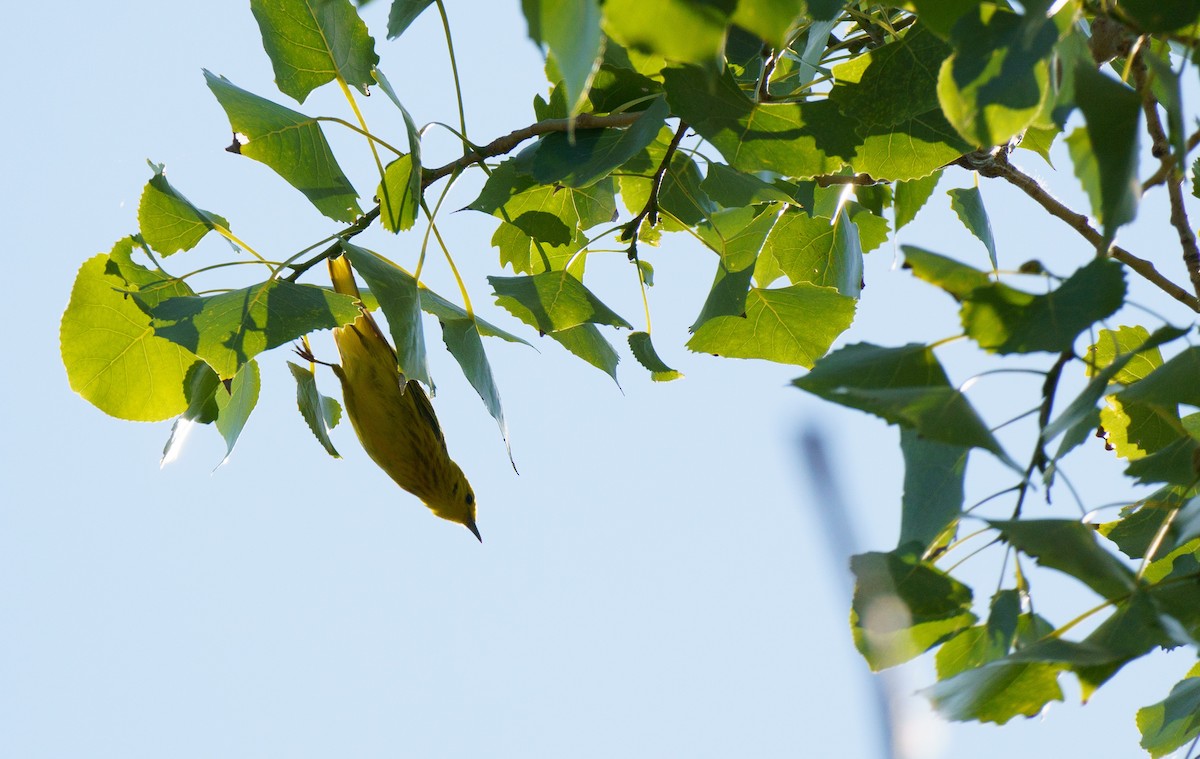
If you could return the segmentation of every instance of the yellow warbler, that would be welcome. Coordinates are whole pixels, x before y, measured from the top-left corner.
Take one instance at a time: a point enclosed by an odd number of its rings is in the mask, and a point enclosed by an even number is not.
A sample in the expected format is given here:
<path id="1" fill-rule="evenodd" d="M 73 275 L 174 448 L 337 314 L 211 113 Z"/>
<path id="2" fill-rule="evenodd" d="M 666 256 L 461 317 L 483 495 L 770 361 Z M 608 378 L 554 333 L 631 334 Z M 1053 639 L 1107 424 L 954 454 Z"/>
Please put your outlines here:
<path id="1" fill-rule="evenodd" d="M 417 496 L 438 516 L 464 525 L 482 542 L 476 523 L 475 495 L 460 467 L 450 458 L 443 434 L 431 404 L 417 380 L 409 380 L 399 371 L 394 350 L 368 311 L 363 307 L 357 319 L 349 325 L 334 330 L 334 337 L 341 359 L 341 365 L 330 365 L 341 383 L 346 412 L 365 451 L 401 488 Z M 361 297 L 350 265 L 344 255 L 328 260 L 333 287 L 337 293 Z"/>

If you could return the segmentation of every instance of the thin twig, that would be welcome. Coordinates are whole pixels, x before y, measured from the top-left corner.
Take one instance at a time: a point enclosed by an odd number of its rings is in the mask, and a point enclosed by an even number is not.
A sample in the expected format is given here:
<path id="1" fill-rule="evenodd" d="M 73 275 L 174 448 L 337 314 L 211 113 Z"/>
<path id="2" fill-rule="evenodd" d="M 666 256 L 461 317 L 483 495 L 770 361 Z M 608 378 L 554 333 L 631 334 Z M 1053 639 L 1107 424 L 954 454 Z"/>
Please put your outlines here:
<path id="1" fill-rule="evenodd" d="M 1170 202 L 1170 221 L 1177 231 L 1183 254 L 1183 260 L 1195 292 L 1200 296 L 1200 251 L 1185 210 L 1182 189 L 1182 176 L 1175 165 L 1183 161 L 1184 156 L 1175 156 L 1171 153 L 1170 142 L 1158 112 L 1158 104 L 1150 88 L 1145 64 L 1140 55 L 1134 58 L 1133 75 L 1142 99 L 1142 109 L 1146 119 L 1148 132 L 1152 139 L 1152 154 L 1160 159 L 1167 170 L 1165 182 Z"/>
<path id="2" fill-rule="evenodd" d="M 1172 174 L 1175 169 L 1175 163 L 1173 159 L 1172 161 L 1163 161 L 1159 168 L 1149 177 L 1142 184 L 1142 194 L 1156 186 L 1165 182 Z M 1188 153 L 1200 144 L 1200 130 L 1189 135 L 1186 141 L 1186 149 Z"/>
<path id="3" fill-rule="evenodd" d="M 631 221 L 624 225 L 621 232 L 618 236 L 619 241 L 629 240 L 628 256 L 631 261 L 637 260 L 637 252 L 638 232 L 643 221 L 648 219 L 652 226 L 658 223 L 658 196 L 663 180 L 678 146 L 689 127 L 686 122 L 680 120 L 679 125 L 652 180 L 649 195 L 645 204 L 642 209 Z"/>
<path id="4" fill-rule="evenodd" d="M 1091 226 L 1086 216 L 1071 210 L 1052 196 L 1034 179 L 1018 169 L 1009 162 L 1007 154 L 1002 151 L 994 154 L 969 154 L 957 160 L 955 164 L 978 172 L 984 176 L 1002 178 L 1021 190 L 1053 216 L 1061 220 L 1077 231 L 1083 238 L 1097 248 L 1103 245 L 1103 236 Z M 1182 303 L 1195 312 L 1200 313 L 1200 299 L 1161 274 L 1152 263 L 1115 245 L 1107 250 L 1107 255 L 1121 262 L 1176 300 Z"/>

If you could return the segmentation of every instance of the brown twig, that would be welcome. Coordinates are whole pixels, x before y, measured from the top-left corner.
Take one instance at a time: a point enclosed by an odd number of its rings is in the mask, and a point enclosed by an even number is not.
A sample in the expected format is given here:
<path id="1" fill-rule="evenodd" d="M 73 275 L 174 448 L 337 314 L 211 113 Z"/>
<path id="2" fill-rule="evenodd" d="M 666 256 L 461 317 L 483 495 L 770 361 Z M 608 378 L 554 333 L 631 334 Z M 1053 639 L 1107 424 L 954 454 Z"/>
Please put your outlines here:
<path id="1" fill-rule="evenodd" d="M 1141 189 L 1143 193 L 1154 187 L 1167 181 L 1175 169 L 1175 160 L 1163 161 L 1159 168 L 1149 177 L 1142 184 Z M 1200 130 L 1188 136 L 1186 143 L 1186 149 L 1188 153 L 1200 144 Z"/>
<path id="2" fill-rule="evenodd" d="M 1177 232 L 1182 250 L 1184 263 L 1195 292 L 1200 296 L 1200 252 L 1185 209 L 1182 188 L 1182 175 L 1178 168 L 1185 157 L 1172 155 L 1169 139 L 1158 111 L 1158 104 L 1150 88 L 1146 65 L 1139 54 L 1134 59 L 1133 73 L 1137 88 L 1142 98 L 1142 109 L 1146 119 L 1147 130 L 1152 140 L 1151 153 L 1161 161 L 1160 171 L 1166 171 L 1164 182 L 1168 192 L 1170 207 L 1170 222 Z"/>
<path id="3" fill-rule="evenodd" d="M 1025 193 L 1053 216 L 1061 220 L 1074 229 L 1086 240 L 1098 249 L 1104 244 L 1103 235 L 1091 226 L 1086 216 L 1071 210 L 1052 196 L 1033 178 L 1016 168 L 1009 162 L 1007 153 L 1001 151 L 994 154 L 967 154 L 953 163 L 977 171 L 984 176 L 1002 178 Z M 1114 245 L 1107 250 L 1107 255 L 1121 262 L 1170 296 L 1200 314 L 1200 299 L 1161 274 L 1152 263 Z"/>
<path id="4" fill-rule="evenodd" d="M 442 166 L 422 170 L 422 190 L 440 179 L 490 158 L 509 153 L 519 144 L 533 137 L 555 132 L 567 132 L 570 127 L 569 119 L 547 119 L 514 131 L 470 152 L 458 159 Z M 641 116 L 641 111 L 599 116 L 583 113 L 575 118 L 574 129 L 628 127 Z M 340 243 L 335 242 L 309 259 L 291 266 L 292 271 L 285 279 L 294 282 L 310 268 L 338 252 Z M 378 218 L 381 208 L 377 203 L 337 236 L 343 240 L 353 237 L 364 231 Z"/>
<path id="5" fill-rule="evenodd" d="M 618 237 L 620 241 L 629 240 L 628 256 L 631 261 L 637 260 L 637 252 L 638 232 L 643 221 L 648 219 L 653 227 L 658 221 L 658 195 L 663 180 L 678 146 L 689 127 L 681 119 L 679 125 L 652 180 L 648 199 L 640 212 L 631 221 L 624 225 Z"/>

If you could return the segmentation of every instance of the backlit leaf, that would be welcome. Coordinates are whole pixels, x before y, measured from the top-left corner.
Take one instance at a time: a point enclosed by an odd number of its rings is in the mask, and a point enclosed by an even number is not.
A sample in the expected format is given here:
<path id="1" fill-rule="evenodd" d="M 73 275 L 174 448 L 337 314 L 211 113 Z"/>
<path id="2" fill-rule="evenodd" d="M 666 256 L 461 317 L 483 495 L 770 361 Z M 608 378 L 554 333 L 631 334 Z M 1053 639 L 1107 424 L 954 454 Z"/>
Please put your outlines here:
<path id="1" fill-rule="evenodd" d="M 143 240 L 153 249 L 165 256 L 191 249 L 211 230 L 218 226 L 228 228 L 228 223 L 223 217 L 198 208 L 171 186 L 164 175 L 162 166 L 155 166 L 155 173 L 144 189 L 138 208 L 139 230 Z"/>
<path id="2" fill-rule="evenodd" d="M 997 256 L 990 222 L 983 204 L 982 196 L 977 186 L 969 188 L 954 188 L 947 192 L 951 199 L 951 207 L 969 232 L 982 242 L 987 250 L 993 270 L 998 267 Z"/>
<path id="3" fill-rule="evenodd" d="M 651 380 L 657 382 L 671 381 L 684 377 L 682 373 L 667 366 L 658 355 L 654 348 L 649 333 L 639 331 L 631 333 L 628 339 L 630 347 L 635 358 L 644 367 L 651 372 Z"/>
<path id="4" fill-rule="evenodd" d="M 317 388 L 315 376 L 311 370 L 289 361 L 288 366 L 297 384 L 297 406 L 307 426 L 328 454 L 336 459 L 341 457 L 336 450 L 329 435 L 329 431 L 339 423 L 342 409 L 335 399 L 322 395 Z"/>
<path id="5" fill-rule="evenodd" d="M 601 324 L 632 329 L 631 325 L 605 305 L 575 277 L 566 271 L 551 271 L 536 275 L 520 277 L 488 277 L 497 297 L 497 303 L 521 320 L 543 333 L 553 333 L 588 323 Z"/>

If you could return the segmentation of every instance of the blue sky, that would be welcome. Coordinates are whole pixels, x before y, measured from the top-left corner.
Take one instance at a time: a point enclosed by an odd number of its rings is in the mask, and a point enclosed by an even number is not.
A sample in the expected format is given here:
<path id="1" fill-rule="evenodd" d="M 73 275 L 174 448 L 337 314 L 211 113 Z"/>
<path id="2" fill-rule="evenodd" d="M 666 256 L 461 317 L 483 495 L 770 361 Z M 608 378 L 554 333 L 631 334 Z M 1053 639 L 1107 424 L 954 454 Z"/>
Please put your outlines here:
<path id="1" fill-rule="evenodd" d="M 488 341 L 521 476 L 513 474 L 494 424 L 445 351 L 433 350 L 438 410 L 452 451 L 478 494 L 482 547 L 463 529 L 437 519 L 372 466 L 345 425 L 334 432 L 343 460 L 326 457 L 297 415 L 285 349 L 262 356 L 263 397 L 228 464 L 216 433 L 200 429 L 174 465 L 157 466 L 170 424 L 130 424 L 106 417 L 70 392 L 58 353 L 58 321 L 78 265 L 136 228 L 136 206 L 152 160 L 165 163 L 171 182 L 199 206 L 227 216 L 236 235 L 278 259 L 335 230 L 261 164 L 229 155 L 229 122 L 202 82 L 202 66 L 281 103 L 247 3 L 18 4 L 10 13 L 11 38 L 4 48 L 5 227 L 9 230 L 7 421 L 0 451 L 0 753 L 19 757 L 484 756 L 877 756 L 864 667 L 850 643 L 844 560 L 828 537 L 795 442 L 804 429 L 824 434 L 864 547 L 887 550 L 895 540 L 902 473 L 894 427 L 826 404 L 787 386 L 799 369 L 690 354 L 681 345 L 710 284 L 713 256 L 688 238 L 671 238 L 649 256 L 657 271 L 651 300 L 658 351 L 687 379 L 656 385 L 623 348 L 620 386 L 547 340 L 530 339 L 539 350 Z M 1131 665 L 1086 708 L 1054 704 L 1046 717 L 1002 727 L 940 724 L 912 692 L 933 679 L 926 660 L 895 674 L 913 757 L 1047 755 L 1134 755 L 1133 710 L 1161 698 L 1189 666 L 1184 654 Z M 487 140 L 533 121 L 530 99 L 545 86 L 516 2 L 472 7 L 450 2 L 472 138 Z M 892 242 L 868 256 L 864 300 L 846 342 L 902 343 L 952 334 L 954 303 L 899 270 Z M 441 32 L 431 11 L 398 42 L 384 42 L 385 2 L 367 13 L 389 78 L 418 122 L 457 121 Z M 1037 256 L 1061 274 L 1087 262 L 1087 247 L 1015 193 L 984 183 L 1003 266 Z M 441 222 L 480 313 L 516 330 L 520 326 L 492 303 L 484 276 L 498 273 L 488 217 L 464 211 Z M 928 207 L 900 240 L 986 265 L 984 249 L 957 225 L 943 191 L 972 179 L 949 172 Z M 589 283 L 623 316 L 640 322 L 641 299 L 622 255 L 590 258 Z M 1145 221 L 1122 235 L 1122 243 L 1180 276 L 1170 234 Z M 979 382 L 978 404 L 1020 410 L 1033 403 L 1037 380 L 1005 378 Z M 1076 481 L 1095 504 L 1111 501 L 1121 482 L 1096 449 L 1077 464 Z M 1094 603 L 1088 592 L 1055 577 L 1036 577 L 1057 623 Z M 368 198 L 374 169 L 361 141 L 329 129 L 343 165 Z M 416 260 L 418 236 L 359 238 L 401 263 Z M 965 344 L 942 354 L 959 381 L 989 365 Z M 975 499 L 1003 485 L 996 464 L 976 455 L 971 471 Z M 367 121 L 380 132 L 402 133 L 394 109 L 382 98 L 369 99 Z M 1072 205 L 1085 208 L 1062 151 L 1051 187 Z M 348 117 L 341 96 L 327 87 L 299 109 Z M 434 128 L 424 146 L 429 164 L 455 157 L 454 141 Z M 455 292 L 444 266 L 434 258 L 426 272 L 434 290 Z M 219 241 L 207 241 L 176 269 L 225 253 Z M 450 208 L 469 203 L 480 181 L 474 176 L 453 191 Z M 982 559 L 967 575 L 989 589 L 996 565 Z M 1182 324 L 1187 317 L 1142 289 L 1142 300 Z M 1036 516 L 1077 514 L 1064 494 Z M 1050 177 L 1042 160 L 1023 151 L 1019 163 Z M 1166 226 L 1160 197 L 1142 210 Z M 333 356 L 328 337 L 315 343 L 319 355 Z"/>

